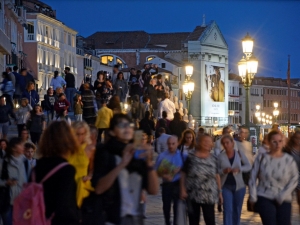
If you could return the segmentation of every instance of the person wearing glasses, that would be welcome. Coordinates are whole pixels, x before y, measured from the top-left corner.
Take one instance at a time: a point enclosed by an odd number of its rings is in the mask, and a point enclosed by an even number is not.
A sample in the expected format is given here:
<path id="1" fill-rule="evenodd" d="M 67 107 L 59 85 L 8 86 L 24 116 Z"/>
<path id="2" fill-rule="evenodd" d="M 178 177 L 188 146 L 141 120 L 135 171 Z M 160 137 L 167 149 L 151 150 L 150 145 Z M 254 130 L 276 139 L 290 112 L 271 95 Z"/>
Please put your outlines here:
<path id="1" fill-rule="evenodd" d="M 95 189 L 95 195 L 101 195 L 103 201 L 102 203 L 104 207 L 101 211 L 106 214 L 106 222 L 123 225 L 143 225 L 143 216 L 140 207 L 141 193 L 144 188 L 150 194 L 157 194 L 158 190 L 158 179 L 153 165 L 151 148 L 145 144 L 137 151 L 131 142 L 134 135 L 134 124 L 130 123 L 130 118 L 124 114 L 115 114 L 111 121 L 108 132 L 111 137 L 104 145 L 99 145 L 96 151 L 94 163 L 94 168 L 92 184 Z"/>

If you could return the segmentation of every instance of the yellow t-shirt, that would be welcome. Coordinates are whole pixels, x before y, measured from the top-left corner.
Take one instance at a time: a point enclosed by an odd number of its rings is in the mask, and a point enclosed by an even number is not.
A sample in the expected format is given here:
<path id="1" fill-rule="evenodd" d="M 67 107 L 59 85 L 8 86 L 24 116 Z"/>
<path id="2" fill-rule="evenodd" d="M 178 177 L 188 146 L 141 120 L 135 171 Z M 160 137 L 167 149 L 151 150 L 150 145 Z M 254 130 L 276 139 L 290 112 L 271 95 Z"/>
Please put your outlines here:
<path id="1" fill-rule="evenodd" d="M 110 120 L 112 119 L 113 115 L 113 111 L 105 106 L 106 107 L 102 107 L 99 111 L 98 109 L 97 117 L 95 125 L 98 129 L 104 129 L 109 128 L 110 124 Z"/>

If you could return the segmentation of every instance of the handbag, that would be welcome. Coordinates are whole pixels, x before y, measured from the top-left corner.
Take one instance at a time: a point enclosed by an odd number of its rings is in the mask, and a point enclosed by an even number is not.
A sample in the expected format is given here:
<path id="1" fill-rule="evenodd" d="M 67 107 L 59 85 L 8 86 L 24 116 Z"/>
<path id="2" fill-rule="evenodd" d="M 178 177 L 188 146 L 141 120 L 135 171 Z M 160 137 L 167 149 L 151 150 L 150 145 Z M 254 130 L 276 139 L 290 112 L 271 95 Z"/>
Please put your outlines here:
<path id="1" fill-rule="evenodd" d="M 0 205 L 0 213 L 3 213 L 7 211 L 10 205 L 10 187 L 8 186 L 3 186 L 1 187 L 0 188 L 0 200 L 1 198 Z M 8 171 L 7 166 L 8 164 L 6 160 L 4 158 L 3 162 L 2 167 L 1 179 L 3 180 L 7 180 L 8 178 Z"/>
<path id="2" fill-rule="evenodd" d="M 252 204 L 250 201 L 250 195 L 247 201 L 247 211 L 252 212 L 258 213 L 258 208 L 256 203 Z M 259 169 L 257 177 L 258 177 L 260 169 L 261 163 L 264 157 L 263 153 L 259 163 Z"/>

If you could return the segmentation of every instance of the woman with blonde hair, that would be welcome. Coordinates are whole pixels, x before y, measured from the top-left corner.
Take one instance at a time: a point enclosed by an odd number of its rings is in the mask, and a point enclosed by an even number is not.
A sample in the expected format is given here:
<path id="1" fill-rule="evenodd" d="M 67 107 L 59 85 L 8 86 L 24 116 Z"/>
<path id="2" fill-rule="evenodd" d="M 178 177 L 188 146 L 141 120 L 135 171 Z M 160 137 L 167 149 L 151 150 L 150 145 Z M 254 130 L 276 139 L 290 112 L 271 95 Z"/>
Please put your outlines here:
<path id="1" fill-rule="evenodd" d="M 195 134 L 193 130 L 187 129 L 182 134 L 182 135 L 179 146 L 180 151 L 185 153 L 187 154 L 195 150 L 196 141 L 195 138 Z"/>
<path id="2" fill-rule="evenodd" d="M 90 129 L 87 123 L 81 121 L 77 121 L 72 124 L 72 128 L 76 134 L 79 145 L 79 151 L 75 154 L 71 155 L 68 159 L 69 163 L 76 168 L 75 180 L 77 184 L 77 193 L 76 195 L 78 208 L 82 206 L 83 199 L 89 196 L 89 191 L 93 191 L 90 180 L 91 180 L 93 171 L 93 166 L 92 164 L 94 156 L 95 148 L 92 144 L 90 136 Z"/>
<path id="3" fill-rule="evenodd" d="M 79 146 L 78 142 L 73 130 L 71 128 L 65 121 L 53 121 L 43 133 L 39 145 L 39 149 L 38 153 L 41 158 L 38 160 L 35 168 L 36 182 L 40 182 L 51 170 L 60 165 L 65 165 L 60 169 L 43 184 L 44 190 L 44 197 L 46 213 L 46 218 L 52 217 L 51 225 L 57 225 L 61 224 L 70 225 L 79 225 L 79 216 L 76 201 L 76 184 L 74 179 L 76 170 L 73 166 L 67 163 L 67 159 L 73 154 L 77 154 Z"/>

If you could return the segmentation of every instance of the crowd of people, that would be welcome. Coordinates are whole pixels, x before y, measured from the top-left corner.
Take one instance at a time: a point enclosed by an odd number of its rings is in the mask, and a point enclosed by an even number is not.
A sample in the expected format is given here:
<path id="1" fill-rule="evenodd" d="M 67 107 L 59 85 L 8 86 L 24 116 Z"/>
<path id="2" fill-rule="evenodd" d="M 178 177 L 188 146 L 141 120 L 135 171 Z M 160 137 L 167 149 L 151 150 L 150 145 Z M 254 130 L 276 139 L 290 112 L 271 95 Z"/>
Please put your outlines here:
<path id="1" fill-rule="evenodd" d="M 248 210 L 259 214 L 264 225 L 291 225 L 291 212 L 293 193 L 297 198 L 300 212 L 300 132 L 296 131 L 287 141 L 284 136 L 277 128 L 265 135 L 263 144 L 257 154 L 253 154 L 251 143 L 247 141 L 249 134 L 248 127 L 241 126 L 233 137 L 231 127 L 224 127 L 222 137 L 214 142 L 211 135 L 205 133 L 205 128 L 201 127 L 194 129 L 189 128 L 169 97 L 170 85 L 163 81 L 161 76 L 149 73 L 151 68 L 157 72 L 157 66 L 145 65 L 144 71 L 136 71 L 132 67 L 129 82 L 125 81 L 123 75 L 116 66 L 111 77 L 100 70 L 93 86 L 90 82 L 85 82 L 76 90 L 74 77 L 69 68 L 65 68 L 65 79 L 55 73 L 49 89 L 41 105 L 34 89 L 34 81 L 26 77 L 24 70 L 18 76 L 8 71 L 3 73 L 2 95 L 0 99 L 0 127 L 2 136 L 0 142 L 0 215 L 3 225 L 11 225 L 31 218 L 31 213 L 20 204 L 29 184 L 40 183 L 43 187 L 43 216 L 53 225 L 103 225 L 107 223 L 119 225 L 142 225 L 146 216 L 146 194 L 157 195 L 160 181 L 165 225 L 186 225 L 186 215 L 190 225 L 200 225 L 200 207 L 206 225 L 215 225 L 215 208 L 223 212 L 223 225 L 239 225 L 246 190 L 249 189 Z M 17 136 L 7 140 L 8 129 L 12 119 L 19 129 Z M 126 103 L 129 95 L 130 110 L 122 110 L 122 103 Z M 19 83 L 27 87 L 23 91 L 17 92 Z M 13 102 L 17 102 L 21 105 L 16 110 Z M 7 92 L 7 85 L 13 87 L 11 92 Z M 69 116 L 69 112 L 74 112 L 74 117 Z M 173 218 L 170 217 L 173 208 Z"/>

